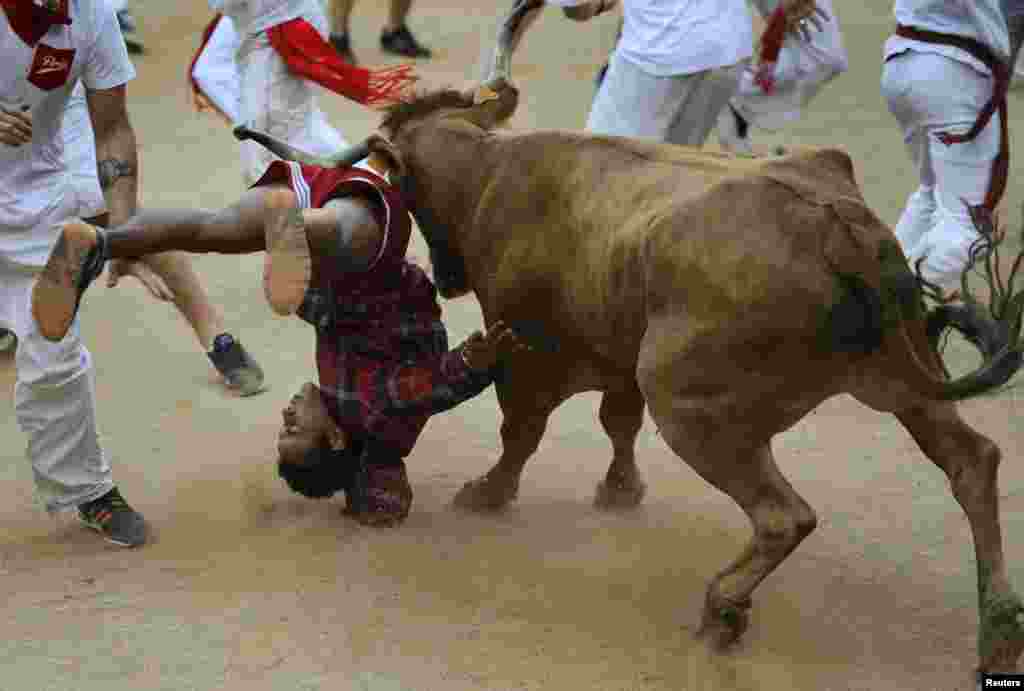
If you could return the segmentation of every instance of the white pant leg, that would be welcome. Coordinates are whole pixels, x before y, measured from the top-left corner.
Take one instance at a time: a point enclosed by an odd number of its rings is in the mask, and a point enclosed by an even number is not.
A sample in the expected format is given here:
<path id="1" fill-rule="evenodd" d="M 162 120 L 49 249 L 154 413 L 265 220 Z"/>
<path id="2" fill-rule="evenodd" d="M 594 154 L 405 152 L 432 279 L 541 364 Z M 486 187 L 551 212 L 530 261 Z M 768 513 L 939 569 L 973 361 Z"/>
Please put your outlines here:
<path id="1" fill-rule="evenodd" d="M 20 427 L 28 436 L 27 455 L 32 465 L 38 496 L 49 512 L 68 509 L 103 495 L 113 487 L 110 467 L 99 442 L 96 423 L 91 355 L 81 342 L 77 319 L 62 342 L 52 343 L 40 334 L 31 314 L 30 304 L 34 273 L 23 267 L 0 262 L 0 325 L 14 331 L 18 338 L 15 362 L 17 373 L 15 392 L 15 413 Z"/>
<path id="2" fill-rule="evenodd" d="M 235 124 L 239 123 L 241 77 L 236 59 L 241 41 L 232 19 L 222 15 L 196 61 L 192 74 L 203 94 Z"/>
<path id="3" fill-rule="evenodd" d="M 908 249 L 908 258 L 912 265 L 923 256 L 922 271 L 924 278 L 944 288 L 955 287 L 966 264 L 970 247 L 979 236 L 970 218 L 965 202 L 974 205 L 982 203 L 989 185 L 992 164 L 999 150 L 1000 127 L 998 113 L 974 141 L 946 146 L 936 138 L 938 132 L 964 133 L 969 129 L 992 92 L 992 79 L 964 63 L 934 54 L 909 51 L 888 60 L 883 71 L 882 90 L 890 110 L 901 126 L 911 154 L 919 168 L 920 184 L 925 187 L 934 182 L 934 212 L 930 226 L 909 204 L 903 235 L 908 238 L 921 227 L 926 227 L 919 241 Z M 927 204 L 920 204 L 920 214 L 927 210 Z"/>
<path id="4" fill-rule="evenodd" d="M 735 90 L 738 68 L 734 67 L 683 75 L 663 77 L 651 75 L 613 53 L 610 59 L 608 71 L 594 99 L 586 126 L 587 131 L 599 134 L 644 138 L 701 147 L 713 126 L 718 113 Z"/>
<path id="5" fill-rule="evenodd" d="M 678 110 L 664 141 L 674 144 L 698 147 L 703 146 L 715 125 L 719 114 L 727 104 L 737 88 L 742 70 L 742 64 L 738 64 L 705 71 L 700 73 L 692 84 L 684 101 Z"/>
<path id="6" fill-rule="evenodd" d="M 106 202 L 98 178 L 94 135 L 85 97 L 84 88 L 80 80 L 73 89 L 66 107 L 61 127 L 61 132 L 64 143 L 64 153 L 70 178 L 70 193 L 77 198 L 77 209 L 72 213 L 83 218 L 90 218 L 106 213 Z"/>
<path id="7" fill-rule="evenodd" d="M 115 12 L 119 12 L 128 8 L 128 0 L 107 0 L 109 4 Z"/>
<path id="8" fill-rule="evenodd" d="M 322 155 L 335 153 L 345 145 L 345 140 L 326 120 L 316 103 L 317 85 L 293 74 L 271 45 L 265 33 L 243 38 L 238 56 L 241 78 L 241 119 L 251 127 L 262 130 L 312 154 Z M 265 172 L 266 168 L 275 157 L 263 147 L 251 141 L 246 141 L 242 144 L 244 173 L 248 184 L 252 184 Z"/>

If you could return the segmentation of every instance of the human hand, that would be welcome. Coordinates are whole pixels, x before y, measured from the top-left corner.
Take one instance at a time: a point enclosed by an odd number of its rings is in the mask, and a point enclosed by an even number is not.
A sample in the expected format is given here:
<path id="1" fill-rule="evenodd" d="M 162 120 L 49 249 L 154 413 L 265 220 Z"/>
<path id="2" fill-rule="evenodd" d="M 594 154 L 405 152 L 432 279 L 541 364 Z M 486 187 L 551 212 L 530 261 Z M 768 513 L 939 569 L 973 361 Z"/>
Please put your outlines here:
<path id="1" fill-rule="evenodd" d="M 498 361 L 514 353 L 531 350 L 527 345 L 520 340 L 514 331 L 500 320 L 495 322 L 485 334 L 479 331 L 474 332 L 461 346 L 462 355 L 468 367 L 475 371 L 487 371 L 494 367 Z"/>
<path id="2" fill-rule="evenodd" d="M 160 301 L 173 301 L 174 295 L 163 279 L 150 267 L 140 260 L 135 261 L 120 259 L 111 261 L 109 268 L 107 282 L 107 287 L 116 287 L 123 276 L 133 276 L 140 281 L 151 296 Z"/>
<path id="3" fill-rule="evenodd" d="M 13 147 L 19 147 L 31 141 L 32 137 L 32 119 L 30 113 L 0 107 L 0 143 Z"/>
<path id="4" fill-rule="evenodd" d="M 782 0 L 781 6 L 785 14 L 787 32 L 798 35 L 808 42 L 811 38 L 811 29 L 820 33 L 824 28 L 824 23 L 830 20 L 829 14 L 812 0 Z"/>

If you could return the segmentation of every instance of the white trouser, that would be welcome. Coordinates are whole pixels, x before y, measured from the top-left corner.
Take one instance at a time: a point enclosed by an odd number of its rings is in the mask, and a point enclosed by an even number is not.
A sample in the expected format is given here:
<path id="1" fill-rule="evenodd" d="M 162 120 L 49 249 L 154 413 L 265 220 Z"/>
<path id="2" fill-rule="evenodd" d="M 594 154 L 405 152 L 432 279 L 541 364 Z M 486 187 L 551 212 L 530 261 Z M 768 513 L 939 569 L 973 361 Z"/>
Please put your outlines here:
<path id="1" fill-rule="evenodd" d="M 73 89 L 65 111 L 61 129 L 64 145 L 64 154 L 70 178 L 69 194 L 74 195 L 77 200 L 77 209 L 71 213 L 82 218 L 91 218 L 106 212 L 106 202 L 98 180 L 95 144 L 95 139 L 89 114 L 83 85 L 80 80 Z"/>
<path id="2" fill-rule="evenodd" d="M 77 319 L 61 343 L 50 342 L 40 334 L 31 313 L 30 304 L 35 270 L 0 260 L 0 326 L 12 330 L 18 338 L 15 359 L 17 378 L 15 390 L 15 414 L 20 427 L 28 436 L 27 455 L 32 464 L 38 496 L 49 512 L 68 509 L 101 496 L 113 487 L 110 466 L 99 444 L 95 415 L 94 386 L 91 355 L 82 343 Z"/>
<path id="3" fill-rule="evenodd" d="M 586 128 L 590 133 L 654 139 L 675 144 L 700 147 L 704 144 L 716 121 L 717 115 L 735 92 L 740 73 L 740 66 L 736 65 L 689 74 L 663 77 L 648 74 L 627 60 L 620 58 L 616 50 L 611 56 L 608 70 L 592 105 Z"/>
<path id="4" fill-rule="evenodd" d="M 803 108 L 814 98 L 824 85 L 848 69 L 848 60 L 831 0 L 817 0 L 817 5 L 830 16 L 823 24 L 822 31 L 811 31 L 810 40 L 791 35 L 786 36 L 775 67 L 775 88 L 769 95 L 753 82 L 756 75 L 754 67 L 748 63 L 741 76 L 738 90 L 730 103 L 751 125 L 768 130 L 778 129 L 786 123 L 800 118 Z M 755 4 L 766 18 L 773 12 L 778 0 L 756 0 Z"/>
<path id="5" fill-rule="evenodd" d="M 290 72 L 283 60 L 270 44 L 265 31 L 243 38 L 237 56 L 240 74 L 240 120 L 251 128 L 263 131 L 313 155 L 331 155 L 348 146 L 347 142 L 326 120 L 316 103 L 316 92 L 320 86 Z M 255 183 L 275 158 L 267 149 L 252 141 L 241 142 L 244 173 L 247 184 Z"/>
<path id="6" fill-rule="evenodd" d="M 999 150 L 1000 124 L 998 112 L 973 141 L 946 146 L 935 135 L 946 130 L 959 135 L 969 130 L 992 93 L 992 79 L 963 62 L 932 53 L 908 51 L 893 57 L 885 63 L 882 78 L 882 91 L 890 111 L 900 124 L 911 157 L 918 171 L 920 186 L 911 195 L 895 230 L 898 239 L 912 266 L 923 257 L 922 274 L 925 279 L 946 289 L 957 286 L 966 265 L 971 245 L 978 237 L 964 202 L 976 205 L 983 202 L 989 185 L 992 164 Z"/>

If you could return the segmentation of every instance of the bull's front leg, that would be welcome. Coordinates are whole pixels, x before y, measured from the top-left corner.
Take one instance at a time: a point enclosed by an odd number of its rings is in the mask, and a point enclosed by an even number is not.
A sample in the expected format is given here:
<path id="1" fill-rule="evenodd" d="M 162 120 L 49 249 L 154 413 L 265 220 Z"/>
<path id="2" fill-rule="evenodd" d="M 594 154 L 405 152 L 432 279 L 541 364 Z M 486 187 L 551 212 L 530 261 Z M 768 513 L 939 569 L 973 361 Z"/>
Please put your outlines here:
<path id="1" fill-rule="evenodd" d="M 605 477 L 598 485 L 594 501 L 596 507 L 606 509 L 625 509 L 637 507 L 644 498 L 646 487 L 635 461 L 635 441 L 642 426 L 645 405 L 643 397 L 634 379 L 630 378 L 627 382 L 605 391 L 600 405 L 599 419 L 613 446 L 613 459 Z"/>
<path id="2" fill-rule="evenodd" d="M 521 375 L 517 377 L 510 376 L 496 386 L 498 397 L 504 416 L 500 431 L 503 447 L 500 459 L 486 474 L 465 484 L 454 497 L 453 504 L 458 508 L 481 512 L 501 510 L 517 497 L 520 478 L 527 460 L 536 450 L 545 431 L 548 418 L 553 410 L 565 399 L 564 395 L 542 392 L 529 388 L 531 384 L 536 384 L 537 378 Z"/>

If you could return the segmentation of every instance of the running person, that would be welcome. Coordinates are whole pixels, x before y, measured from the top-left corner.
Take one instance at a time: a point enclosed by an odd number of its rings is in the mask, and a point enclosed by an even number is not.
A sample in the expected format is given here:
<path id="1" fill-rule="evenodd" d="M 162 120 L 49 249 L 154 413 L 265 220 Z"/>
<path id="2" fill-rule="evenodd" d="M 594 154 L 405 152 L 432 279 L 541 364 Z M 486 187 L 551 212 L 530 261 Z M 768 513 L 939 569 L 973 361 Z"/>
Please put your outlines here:
<path id="1" fill-rule="evenodd" d="M 48 512 L 76 509 L 81 520 L 115 544 L 134 548 L 147 540 L 146 521 L 124 499 L 113 480 L 108 457 L 100 445 L 96 419 L 92 357 L 81 340 L 77 321 L 68 325 L 62 342 L 54 343 L 43 337 L 29 307 L 36 272 L 43 266 L 58 237 L 58 224 L 78 212 L 78 199 L 67 191 L 61 124 L 72 88 L 80 81 L 84 84 L 100 162 L 104 162 L 100 181 L 112 222 L 122 223 L 136 211 L 137 145 L 125 104 L 126 85 L 135 75 L 113 10 L 102 0 L 60 0 L 40 5 L 30 0 L 4 0 L 0 5 L 0 178 L 0 325 L 17 336 L 15 414 L 20 427 L 28 437 L 27 455 L 32 465 L 38 495 Z"/>
<path id="2" fill-rule="evenodd" d="M 1006 95 L 1009 79 L 1010 40 L 1006 16 L 1001 0 L 895 0 L 894 12 L 899 29 L 886 43 L 881 88 L 890 110 L 901 128 L 911 158 L 919 176 L 919 186 L 910 196 L 894 231 L 912 266 L 920 265 L 922 278 L 944 290 L 955 288 L 968 261 L 970 248 L 979 236 L 971 218 L 968 204 L 994 212 L 1005 188 L 1008 159 Z"/>
<path id="3" fill-rule="evenodd" d="M 385 103 L 397 97 L 413 79 L 406 65 L 374 71 L 346 64 L 327 41 L 327 20 L 318 0 L 209 0 L 210 7 L 217 13 L 204 34 L 203 44 L 191 63 L 190 78 L 200 104 L 213 103 L 234 124 L 245 124 L 318 155 L 328 155 L 345 145 L 341 135 L 328 124 L 316 103 L 315 83 L 361 104 L 370 105 Z M 235 56 L 239 87 L 237 120 L 227 111 L 236 101 L 231 95 L 219 94 L 214 85 L 224 86 L 224 76 L 204 84 L 203 68 L 200 63 L 204 49 L 212 37 L 229 46 L 233 33 L 240 38 Z M 275 157 L 267 150 L 252 142 L 241 142 L 243 173 L 247 185 L 254 183 Z M 233 26 L 223 27 L 224 18 L 229 18 Z M 223 68 L 213 72 L 223 75 Z"/>
<path id="4" fill-rule="evenodd" d="M 195 333 L 201 347 L 228 387 L 245 397 L 263 391 L 264 374 L 261 368 L 239 341 L 226 331 L 222 315 L 210 302 L 186 255 L 178 252 L 150 256 L 139 262 L 117 262 L 111 266 L 108 285 L 114 287 L 122 275 L 134 275 L 156 299 L 173 302 Z M 92 224 L 105 227 L 109 224 L 105 201 L 98 178 L 95 141 L 83 87 L 79 84 L 72 90 L 62 124 L 65 157 L 70 181 L 69 192 L 77 197 L 77 210 L 72 214 Z"/>

